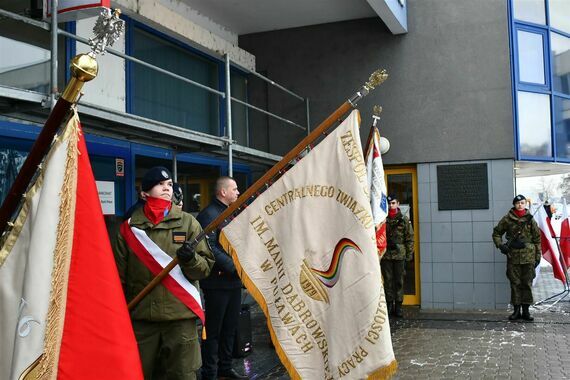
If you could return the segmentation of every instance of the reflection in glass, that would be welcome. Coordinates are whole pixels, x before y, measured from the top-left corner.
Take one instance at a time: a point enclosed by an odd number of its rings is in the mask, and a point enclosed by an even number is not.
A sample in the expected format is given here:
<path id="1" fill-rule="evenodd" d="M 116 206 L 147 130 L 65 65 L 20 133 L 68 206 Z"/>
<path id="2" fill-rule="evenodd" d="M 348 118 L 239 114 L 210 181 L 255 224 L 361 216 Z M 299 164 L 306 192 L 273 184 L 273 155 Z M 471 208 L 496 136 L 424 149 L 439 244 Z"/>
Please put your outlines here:
<path id="1" fill-rule="evenodd" d="M 544 25 L 545 23 L 545 9 L 544 0 L 513 0 L 514 18 L 518 20 L 531 22 Z"/>
<path id="2" fill-rule="evenodd" d="M 566 0 L 549 0 L 549 22 L 551 27 L 561 30 L 567 33 L 570 33 L 570 1 Z"/>
<path id="3" fill-rule="evenodd" d="M 525 31 L 517 30 L 518 48 L 519 76 L 519 81 L 539 84 L 545 84 L 543 48 L 543 38 L 542 34 L 532 33 Z"/>
<path id="4" fill-rule="evenodd" d="M 554 90 L 565 94 L 570 95 L 570 38 L 555 33 L 551 33 L 551 45 L 553 85 Z"/>
<path id="5" fill-rule="evenodd" d="M 0 85 L 45 93 L 49 92 L 50 64 L 50 51 L 33 45 L 10 39 L 0 36 L 0 51 L 3 52 L 0 56 Z"/>
<path id="6" fill-rule="evenodd" d="M 554 97 L 554 118 L 556 138 L 557 157 L 568 159 L 570 158 L 570 100 L 558 97 Z"/>
<path id="7" fill-rule="evenodd" d="M 545 157 L 552 157 L 551 129 L 550 114 L 550 100 L 548 95 L 519 91 L 518 94 L 518 124 L 520 153 L 524 156 Z"/>
<path id="8" fill-rule="evenodd" d="M 15 180 L 17 175 L 23 164 L 27 156 L 27 152 L 8 148 L 0 148 L 0 203 L 2 203 Z"/>

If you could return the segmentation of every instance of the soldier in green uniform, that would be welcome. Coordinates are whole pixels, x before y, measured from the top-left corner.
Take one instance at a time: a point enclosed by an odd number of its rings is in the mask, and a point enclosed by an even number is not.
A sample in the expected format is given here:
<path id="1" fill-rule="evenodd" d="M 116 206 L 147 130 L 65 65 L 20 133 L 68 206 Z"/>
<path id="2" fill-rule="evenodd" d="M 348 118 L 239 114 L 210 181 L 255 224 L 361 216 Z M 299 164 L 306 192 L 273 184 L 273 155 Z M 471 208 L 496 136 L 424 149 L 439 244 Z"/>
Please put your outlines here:
<path id="1" fill-rule="evenodd" d="M 389 203 L 389 210 L 386 222 L 387 227 L 386 231 L 387 237 L 387 249 L 381 260 L 381 269 L 384 282 L 384 287 L 389 313 L 398 317 L 403 317 L 402 307 L 404 292 L 404 281 L 406 261 L 412 261 L 414 249 L 413 230 L 410 221 L 406 216 L 403 216 L 399 208 L 400 203 L 395 195 L 389 195 L 387 199 Z"/>
<path id="2" fill-rule="evenodd" d="M 204 239 L 193 250 L 188 242 L 199 234 L 202 230 L 200 225 L 193 216 L 172 205 L 173 184 L 170 172 L 165 167 L 154 167 L 147 172 L 142 181 L 142 189 L 145 199 L 144 204 L 134 210 L 131 217 L 123 223 L 114 247 L 115 258 L 127 301 L 131 301 L 155 276 L 151 270 L 162 269 L 161 261 L 166 264 L 177 256 L 179 264 L 163 282 L 157 286 L 131 310 L 131 318 L 140 353 L 145 379 L 159 378 L 178 379 L 196 379 L 196 372 L 201 366 L 201 356 L 196 324 L 198 317 L 203 318 L 203 310 L 200 305 L 198 281 L 205 278 L 209 275 L 214 263 L 214 257 Z"/>
<path id="3" fill-rule="evenodd" d="M 507 256 L 507 270 L 506 275 L 510 282 L 511 292 L 511 303 L 515 309 L 509 317 L 509 320 L 523 319 L 529 321 L 535 319 L 530 315 L 529 306 L 534 302 L 531 288 L 535 273 L 535 269 L 541 261 L 540 230 L 532 216 L 526 209 L 526 198 L 522 195 L 517 195 L 513 200 L 513 207 L 499 222 L 493 231 L 492 237 L 495 245 L 501 252 Z M 506 235 L 506 244 L 502 240 L 502 235 Z"/>

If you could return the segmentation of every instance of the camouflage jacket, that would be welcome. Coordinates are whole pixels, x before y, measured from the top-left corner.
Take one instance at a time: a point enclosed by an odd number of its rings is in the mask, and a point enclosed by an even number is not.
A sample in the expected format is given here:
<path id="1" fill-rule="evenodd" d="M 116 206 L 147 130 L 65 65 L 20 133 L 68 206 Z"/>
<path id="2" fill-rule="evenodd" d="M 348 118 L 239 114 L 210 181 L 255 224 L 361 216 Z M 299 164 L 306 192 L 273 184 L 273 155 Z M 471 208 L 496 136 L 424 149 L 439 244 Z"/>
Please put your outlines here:
<path id="1" fill-rule="evenodd" d="M 385 253 L 381 259 L 396 260 L 406 260 L 410 261 L 413 257 L 414 247 L 413 229 L 408 218 L 402 215 L 399 209 L 394 219 L 389 217 L 386 220 L 386 226 L 387 248 Z"/>
<path id="2" fill-rule="evenodd" d="M 128 223 L 133 226 L 143 230 L 165 253 L 174 258 L 177 250 L 184 242 L 174 239 L 175 234 L 184 235 L 185 240 L 190 240 L 198 235 L 202 230 L 200 224 L 193 216 L 174 207 L 166 217 L 156 225 L 152 224 L 144 214 L 143 208 L 139 207 L 133 213 Z M 195 314 L 160 283 L 130 312 L 132 320 L 164 321 L 196 318 Z M 150 271 L 130 249 L 120 231 L 113 248 L 121 282 L 123 286 L 127 302 L 131 301 L 154 277 Z M 198 281 L 208 276 L 214 264 L 214 258 L 205 239 L 196 246 L 196 257 L 187 263 L 179 263 L 182 273 L 194 286 L 199 287 Z"/>
<path id="3" fill-rule="evenodd" d="M 520 218 L 514 213 L 513 207 L 499 222 L 494 228 L 492 236 L 494 244 L 497 248 L 503 243 L 502 236 L 506 235 L 506 243 L 509 248 L 507 256 L 509 264 L 533 264 L 541 259 L 541 248 L 540 231 L 536 222 L 528 212 Z"/>

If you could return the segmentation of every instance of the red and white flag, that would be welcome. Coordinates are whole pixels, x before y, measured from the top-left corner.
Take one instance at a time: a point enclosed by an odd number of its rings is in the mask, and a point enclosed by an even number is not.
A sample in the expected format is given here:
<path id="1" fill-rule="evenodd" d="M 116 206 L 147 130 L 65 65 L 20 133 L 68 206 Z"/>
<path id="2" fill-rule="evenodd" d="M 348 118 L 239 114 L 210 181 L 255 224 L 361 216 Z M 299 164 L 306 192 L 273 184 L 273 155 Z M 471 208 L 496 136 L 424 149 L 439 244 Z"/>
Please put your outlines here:
<path id="1" fill-rule="evenodd" d="M 532 212 L 540 230 L 541 238 L 541 243 L 542 257 L 552 265 L 554 277 L 559 280 L 565 283 L 565 274 L 560 261 L 557 246 L 555 239 L 552 235 L 548 220 L 548 217 L 543 205 L 532 205 Z"/>
<path id="2" fill-rule="evenodd" d="M 561 253 L 565 262 L 567 269 L 570 265 L 570 223 L 566 200 L 564 199 L 562 214 L 562 220 L 560 234 L 560 245 Z"/>
<path id="3" fill-rule="evenodd" d="M 0 379 L 40 378 L 53 379 L 143 379 L 138 350 L 102 214 L 99 198 L 79 120 L 75 113 L 50 150 L 39 175 L 26 195 L 26 201 L 15 221 L 15 225 L 0 249 Z"/>
<path id="4" fill-rule="evenodd" d="M 388 211 L 387 196 L 387 192 L 380 146 L 380 134 L 377 126 L 372 126 L 369 135 L 365 157 L 366 161 L 367 173 L 370 197 L 370 202 L 376 233 L 376 241 L 378 253 L 380 257 L 385 253 L 387 245 L 386 232 L 386 225 L 385 223 Z"/>

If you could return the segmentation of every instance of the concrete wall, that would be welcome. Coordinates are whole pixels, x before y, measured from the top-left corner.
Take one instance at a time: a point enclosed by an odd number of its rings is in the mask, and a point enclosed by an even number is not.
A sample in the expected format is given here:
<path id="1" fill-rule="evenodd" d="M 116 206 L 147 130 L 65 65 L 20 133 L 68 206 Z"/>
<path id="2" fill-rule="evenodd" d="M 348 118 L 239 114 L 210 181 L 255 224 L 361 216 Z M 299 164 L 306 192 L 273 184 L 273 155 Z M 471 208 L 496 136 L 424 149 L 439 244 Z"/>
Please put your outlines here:
<path id="1" fill-rule="evenodd" d="M 494 247 L 491 236 L 493 228 L 512 206 L 511 202 L 514 195 L 514 179 L 513 160 L 470 161 L 487 163 L 489 196 L 489 210 L 438 211 L 437 166 L 450 163 L 427 164 L 419 164 L 417 168 L 419 208 L 421 299 L 421 308 L 452 309 L 486 309 L 505 308 L 510 301 L 510 289 L 506 275 L 506 258 Z"/>
<path id="2" fill-rule="evenodd" d="M 483 159 L 513 158 L 513 129 L 507 12 L 505 2 L 461 0 L 449 1 L 425 0 L 408 0 L 407 4 L 409 33 L 393 36 L 379 18 L 367 19 L 240 36 L 239 46 L 256 56 L 257 69 L 279 83 L 311 99 L 311 116 L 313 125 L 317 125 L 357 89 L 375 69 L 385 67 L 390 73 L 389 80 L 360 103 L 363 125 L 370 124 L 373 104 L 384 106 L 380 132 L 391 140 L 391 151 L 384 158 L 386 164 Z M 304 105 L 270 87 L 262 92 L 253 92 L 250 99 L 262 103 L 261 97 L 265 97 L 272 112 L 302 121 L 304 116 Z M 275 154 L 283 154 L 303 137 L 303 132 L 274 121 L 268 123 L 271 135 L 268 141 L 263 141 Z M 254 127 L 253 136 L 268 127 L 265 116 L 252 116 Z M 363 140 L 368 131 L 366 127 L 362 129 Z"/>

